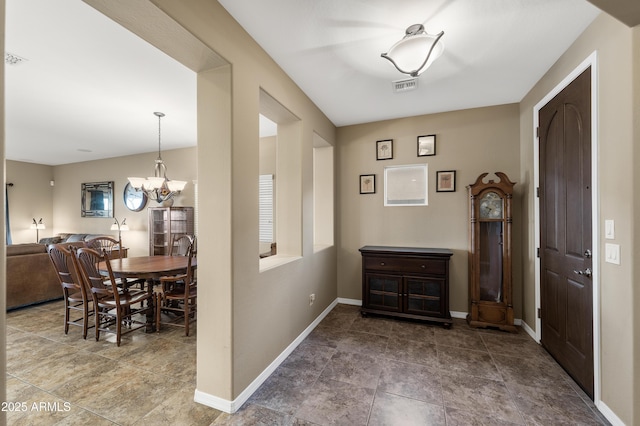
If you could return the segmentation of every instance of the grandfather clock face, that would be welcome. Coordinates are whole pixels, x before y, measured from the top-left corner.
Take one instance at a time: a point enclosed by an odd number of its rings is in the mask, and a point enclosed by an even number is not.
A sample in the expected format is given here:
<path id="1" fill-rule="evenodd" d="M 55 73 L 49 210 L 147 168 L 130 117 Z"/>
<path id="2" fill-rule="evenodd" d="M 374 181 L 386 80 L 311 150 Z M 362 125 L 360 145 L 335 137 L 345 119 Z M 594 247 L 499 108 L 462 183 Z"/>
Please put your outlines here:
<path id="1" fill-rule="evenodd" d="M 504 202 L 497 192 L 490 191 L 483 195 L 480 201 L 479 207 L 480 219 L 502 219 L 504 216 Z"/>

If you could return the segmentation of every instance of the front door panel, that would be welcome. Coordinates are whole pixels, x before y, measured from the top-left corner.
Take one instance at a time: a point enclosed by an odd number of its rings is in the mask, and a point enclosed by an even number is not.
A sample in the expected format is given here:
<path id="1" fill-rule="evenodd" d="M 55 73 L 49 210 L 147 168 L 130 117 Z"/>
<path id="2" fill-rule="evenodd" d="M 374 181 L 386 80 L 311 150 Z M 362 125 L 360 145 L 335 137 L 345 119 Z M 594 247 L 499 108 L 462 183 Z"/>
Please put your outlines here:
<path id="1" fill-rule="evenodd" d="M 588 394 L 593 398 L 593 296 L 591 270 L 592 233 L 591 150 L 591 92 L 590 68 L 579 76 L 559 94 L 540 110 L 540 194 L 541 238 L 541 302 L 542 344 Z"/>

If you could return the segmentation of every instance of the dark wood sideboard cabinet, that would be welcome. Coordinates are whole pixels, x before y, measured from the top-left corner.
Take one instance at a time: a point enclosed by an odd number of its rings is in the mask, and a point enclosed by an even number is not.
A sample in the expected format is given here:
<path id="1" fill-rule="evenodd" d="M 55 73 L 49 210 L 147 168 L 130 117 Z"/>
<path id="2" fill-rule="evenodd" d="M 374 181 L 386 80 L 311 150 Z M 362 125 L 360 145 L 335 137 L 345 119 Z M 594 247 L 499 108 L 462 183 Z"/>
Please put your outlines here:
<path id="1" fill-rule="evenodd" d="M 437 322 L 441 323 L 448 329 L 452 324 L 449 307 L 449 260 L 453 253 L 447 249 L 375 246 L 365 246 L 359 249 L 362 256 L 362 315 L 373 314 Z"/>

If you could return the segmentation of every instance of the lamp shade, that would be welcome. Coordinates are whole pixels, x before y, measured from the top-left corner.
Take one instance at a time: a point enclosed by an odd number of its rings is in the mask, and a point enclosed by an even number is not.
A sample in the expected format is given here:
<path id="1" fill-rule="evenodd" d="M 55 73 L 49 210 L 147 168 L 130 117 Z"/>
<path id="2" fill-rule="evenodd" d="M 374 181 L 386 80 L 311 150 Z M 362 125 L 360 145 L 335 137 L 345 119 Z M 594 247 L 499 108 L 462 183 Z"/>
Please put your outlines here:
<path id="1" fill-rule="evenodd" d="M 33 218 L 30 227 L 30 229 L 38 229 L 38 230 L 42 229 L 46 229 L 45 224 L 41 221 L 43 220 L 42 218 L 37 222 L 35 218 Z"/>
<path id="2" fill-rule="evenodd" d="M 185 187 L 187 183 L 186 181 L 168 180 L 166 182 L 168 189 L 173 192 L 177 192 L 182 191 Z"/>
<path id="3" fill-rule="evenodd" d="M 145 190 L 151 190 L 160 189 L 165 181 L 165 177 L 148 177 L 143 185 Z"/>
<path id="4" fill-rule="evenodd" d="M 137 177 L 128 177 L 128 179 L 132 187 L 138 189 L 142 188 L 145 182 L 145 178 Z"/>
<path id="5" fill-rule="evenodd" d="M 425 70 L 443 53 L 444 49 L 442 42 L 440 40 L 444 32 L 434 35 L 426 33 L 422 25 L 417 24 L 407 28 L 405 37 L 391 46 L 388 52 L 381 55 L 384 58 L 388 60 L 401 72 L 415 77 L 419 75 Z"/>

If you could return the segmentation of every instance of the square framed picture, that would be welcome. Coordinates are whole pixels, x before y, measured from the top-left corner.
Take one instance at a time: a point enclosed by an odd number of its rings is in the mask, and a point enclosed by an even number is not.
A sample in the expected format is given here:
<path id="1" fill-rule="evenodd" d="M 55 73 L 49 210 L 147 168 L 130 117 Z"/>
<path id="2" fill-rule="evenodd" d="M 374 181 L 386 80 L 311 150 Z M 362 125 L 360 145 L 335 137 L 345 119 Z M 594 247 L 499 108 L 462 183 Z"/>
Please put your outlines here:
<path id="1" fill-rule="evenodd" d="M 426 135 L 422 136 L 417 136 L 417 157 L 426 156 L 432 156 L 436 154 L 436 135 Z"/>
<path id="2" fill-rule="evenodd" d="M 376 142 L 376 160 L 384 160 L 393 159 L 393 139 L 387 140 L 380 140 Z"/>
<path id="3" fill-rule="evenodd" d="M 360 175 L 360 194 L 373 194 L 376 192 L 375 179 L 375 174 L 368 174 L 366 175 Z"/>
<path id="4" fill-rule="evenodd" d="M 436 192 L 456 192 L 456 171 L 436 171 Z"/>

